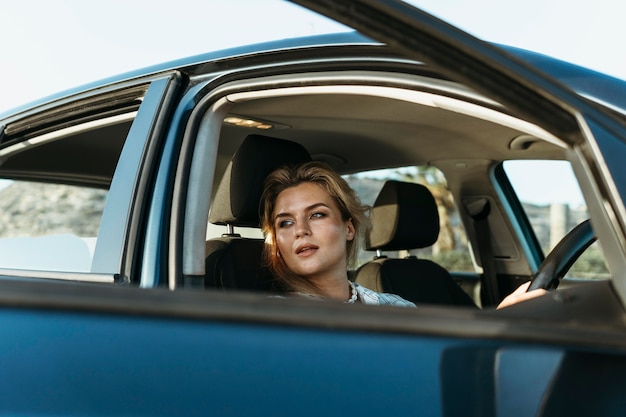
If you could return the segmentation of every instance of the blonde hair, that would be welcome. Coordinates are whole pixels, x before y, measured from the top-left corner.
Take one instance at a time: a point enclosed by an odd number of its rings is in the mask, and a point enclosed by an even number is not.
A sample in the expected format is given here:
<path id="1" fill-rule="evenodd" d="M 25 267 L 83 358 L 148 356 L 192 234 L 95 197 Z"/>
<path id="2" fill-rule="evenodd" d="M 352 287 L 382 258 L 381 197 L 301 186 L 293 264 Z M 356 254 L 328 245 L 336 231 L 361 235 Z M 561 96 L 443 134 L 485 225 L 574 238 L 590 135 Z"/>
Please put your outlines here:
<path id="1" fill-rule="evenodd" d="M 343 221 L 351 220 L 355 230 L 355 238 L 346 242 L 346 253 L 349 266 L 353 266 L 357 256 L 361 239 L 369 225 L 369 221 L 366 213 L 369 207 L 362 205 L 356 193 L 341 176 L 324 163 L 313 161 L 294 166 L 286 166 L 273 171 L 266 179 L 260 208 L 262 230 L 265 236 L 265 241 L 263 257 L 265 266 L 269 268 L 275 278 L 276 289 L 284 291 L 302 291 L 316 294 L 320 294 L 320 289 L 312 283 L 293 273 L 287 266 L 279 255 L 276 239 L 276 232 L 273 217 L 276 201 L 280 193 L 287 189 L 307 182 L 317 184 L 331 196 L 338 206 Z"/>

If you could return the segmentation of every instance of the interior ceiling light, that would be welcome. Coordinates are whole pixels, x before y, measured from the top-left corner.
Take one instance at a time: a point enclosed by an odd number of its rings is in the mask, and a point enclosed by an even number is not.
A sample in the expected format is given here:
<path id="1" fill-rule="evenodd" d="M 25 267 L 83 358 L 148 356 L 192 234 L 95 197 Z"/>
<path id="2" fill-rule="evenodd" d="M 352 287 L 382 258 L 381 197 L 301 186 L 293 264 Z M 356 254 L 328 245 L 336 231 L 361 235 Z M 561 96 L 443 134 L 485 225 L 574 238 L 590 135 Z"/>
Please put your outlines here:
<path id="1" fill-rule="evenodd" d="M 289 127 L 272 122 L 249 118 L 244 116 L 230 115 L 224 119 L 224 123 L 235 126 L 242 127 L 264 130 L 283 128 Z"/>

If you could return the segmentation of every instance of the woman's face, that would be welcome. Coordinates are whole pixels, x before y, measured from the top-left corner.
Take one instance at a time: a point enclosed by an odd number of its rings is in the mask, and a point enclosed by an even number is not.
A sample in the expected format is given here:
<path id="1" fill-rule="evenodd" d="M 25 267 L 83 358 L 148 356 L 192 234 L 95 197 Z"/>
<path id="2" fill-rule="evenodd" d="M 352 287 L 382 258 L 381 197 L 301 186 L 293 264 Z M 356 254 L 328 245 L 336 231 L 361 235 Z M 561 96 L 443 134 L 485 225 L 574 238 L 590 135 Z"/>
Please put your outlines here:
<path id="1" fill-rule="evenodd" d="M 303 183 L 280 192 L 277 198 L 273 215 L 273 222 L 276 233 L 276 241 L 280 255 L 289 269 L 294 273 L 315 282 L 330 278 L 346 278 L 347 264 L 346 242 L 354 238 L 355 230 L 351 220 L 344 221 L 337 205 L 333 198 L 322 188 L 318 185 L 313 183 Z"/>

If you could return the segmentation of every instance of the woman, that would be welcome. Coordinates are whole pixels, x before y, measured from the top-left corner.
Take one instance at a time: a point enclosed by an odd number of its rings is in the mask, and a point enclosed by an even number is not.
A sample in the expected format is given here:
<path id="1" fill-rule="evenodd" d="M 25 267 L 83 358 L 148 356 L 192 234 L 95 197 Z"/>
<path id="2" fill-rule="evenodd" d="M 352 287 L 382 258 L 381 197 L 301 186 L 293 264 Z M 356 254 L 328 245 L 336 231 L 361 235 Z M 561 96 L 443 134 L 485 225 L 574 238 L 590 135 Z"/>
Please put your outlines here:
<path id="1" fill-rule="evenodd" d="M 294 167 L 283 167 L 270 174 L 266 179 L 261 208 L 262 227 L 265 237 L 264 259 L 277 281 L 277 289 L 287 293 L 338 300 L 350 303 L 360 302 L 367 304 L 406 306 L 415 307 L 413 303 L 393 294 L 377 293 L 348 280 L 348 268 L 356 258 L 360 239 L 367 227 L 368 219 L 366 215 L 367 207 L 360 204 L 358 197 L 345 180 L 326 165 L 318 162 L 308 162 Z M 520 288 L 514 294 L 514 299 L 506 298 L 502 305 L 509 305 L 530 297 L 525 294 L 540 295 L 544 292 L 523 293 Z"/>

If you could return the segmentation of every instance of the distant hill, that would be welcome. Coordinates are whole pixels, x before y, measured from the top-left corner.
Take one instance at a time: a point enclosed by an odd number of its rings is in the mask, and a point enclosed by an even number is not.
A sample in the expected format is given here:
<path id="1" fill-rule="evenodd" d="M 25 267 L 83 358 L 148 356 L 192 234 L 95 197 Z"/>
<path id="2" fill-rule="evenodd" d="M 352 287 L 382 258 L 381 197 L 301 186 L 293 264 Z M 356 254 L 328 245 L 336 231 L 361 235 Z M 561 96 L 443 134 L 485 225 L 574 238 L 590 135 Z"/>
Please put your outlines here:
<path id="1" fill-rule="evenodd" d="M 54 184 L 17 181 L 0 191 L 0 238 L 27 236 L 37 236 L 55 234 L 73 234 L 79 236 L 97 236 L 100 222 L 107 194 L 106 190 L 94 189 Z"/>

